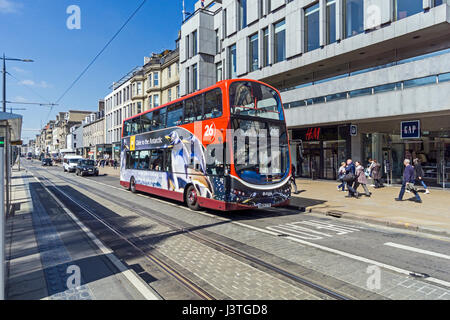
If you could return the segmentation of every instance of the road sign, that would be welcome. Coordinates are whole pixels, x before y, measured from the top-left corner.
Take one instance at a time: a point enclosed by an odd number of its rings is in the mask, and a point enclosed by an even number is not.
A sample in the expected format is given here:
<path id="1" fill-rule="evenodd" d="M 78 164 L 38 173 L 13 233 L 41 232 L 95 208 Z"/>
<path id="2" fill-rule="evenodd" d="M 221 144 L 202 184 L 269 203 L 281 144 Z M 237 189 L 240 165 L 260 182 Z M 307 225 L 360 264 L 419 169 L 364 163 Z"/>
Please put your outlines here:
<path id="1" fill-rule="evenodd" d="M 414 120 L 410 121 L 402 121 L 401 124 L 401 139 L 421 138 L 420 137 L 420 120 Z"/>

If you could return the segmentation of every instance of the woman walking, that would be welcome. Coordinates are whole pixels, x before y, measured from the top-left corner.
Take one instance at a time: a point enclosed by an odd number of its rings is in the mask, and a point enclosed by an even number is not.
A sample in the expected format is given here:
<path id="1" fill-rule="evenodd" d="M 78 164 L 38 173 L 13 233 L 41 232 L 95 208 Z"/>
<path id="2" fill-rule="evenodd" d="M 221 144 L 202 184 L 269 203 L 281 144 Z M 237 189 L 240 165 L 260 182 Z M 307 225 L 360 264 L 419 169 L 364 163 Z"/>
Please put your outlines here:
<path id="1" fill-rule="evenodd" d="M 375 188 L 379 188 L 383 187 L 383 185 L 381 181 L 382 174 L 381 169 L 381 165 L 376 159 L 372 160 L 371 169 L 371 174 L 372 178 L 374 181 Z"/>
<path id="2" fill-rule="evenodd" d="M 357 191 L 359 185 L 362 185 L 364 190 L 367 197 L 368 197 L 372 196 L 367 187 L 367 179 L 365 173 L 364 168 L 359 161 L 355 162 L 356 167 L 356 171 L 355 176 L 356 174 L 356 180 L 354 185 L 353 188 L 355 191 L 358 198 L 359 194 Z"/>
<path id="3" fill-rule="evenodd" d="M 417 158 L 413 160 L 414 165 L 415 177 L 422 185 L 425 189 L 425 193 L 428 194 L 430 193 L 427 186 L 423 180 L 424 173 L 420 160 Z"/>
<path id="4" fill-rule="evenodd" d="M 340 191 L 345 191 L 345 186 L 346 184 L 343 179 L 346 173 L 346 163 L 344 162 L 342 162 L 340 167 L 338 171 L 338 181 L 342 182 L 341 183 L 341 184 L 337 186 L 337 190 Z"/>

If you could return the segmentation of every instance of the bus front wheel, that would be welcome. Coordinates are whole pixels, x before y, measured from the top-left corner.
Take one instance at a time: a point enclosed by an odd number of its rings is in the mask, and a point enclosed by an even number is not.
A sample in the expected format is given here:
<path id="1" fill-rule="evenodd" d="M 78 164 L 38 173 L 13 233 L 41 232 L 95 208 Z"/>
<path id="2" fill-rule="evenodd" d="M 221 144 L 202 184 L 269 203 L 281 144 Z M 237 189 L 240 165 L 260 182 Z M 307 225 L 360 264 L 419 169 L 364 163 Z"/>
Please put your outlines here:
<path id="1" fill-rule="evenodd" d="M 185 198 L 187 204 L 190 209 L 196 211 L 200 209 L 200 207 L 198 201 L 198 194 L 196 188 L 192 185 L 190 185 L 187 190 Z"/>
<path id="2" fill-rule="evenodd" d="M 132 177 L 130 181 L 130 190 L 132 193 L 136 193 L 136 185 L 134 177 Z"/>

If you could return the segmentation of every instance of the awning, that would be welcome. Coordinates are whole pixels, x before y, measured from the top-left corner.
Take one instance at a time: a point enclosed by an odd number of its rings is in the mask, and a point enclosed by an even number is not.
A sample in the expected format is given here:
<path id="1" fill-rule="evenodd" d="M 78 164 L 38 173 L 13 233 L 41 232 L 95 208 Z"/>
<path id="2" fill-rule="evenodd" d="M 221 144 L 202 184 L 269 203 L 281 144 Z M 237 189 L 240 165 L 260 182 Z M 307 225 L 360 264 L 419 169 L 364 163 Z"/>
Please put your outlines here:
<path id="1" fill-rule="evenodd" d="M 15 114 L 4 112 L 0 112 L 0 125 L 4 125 L 2 126 L 8 125 L 11 129 L 11 134 L 10 141 L 13 142 L 17 142 L 21 140 L 22 122 L 22 115 Z M 2 132 L 1 134 L 6 134 Z"/>

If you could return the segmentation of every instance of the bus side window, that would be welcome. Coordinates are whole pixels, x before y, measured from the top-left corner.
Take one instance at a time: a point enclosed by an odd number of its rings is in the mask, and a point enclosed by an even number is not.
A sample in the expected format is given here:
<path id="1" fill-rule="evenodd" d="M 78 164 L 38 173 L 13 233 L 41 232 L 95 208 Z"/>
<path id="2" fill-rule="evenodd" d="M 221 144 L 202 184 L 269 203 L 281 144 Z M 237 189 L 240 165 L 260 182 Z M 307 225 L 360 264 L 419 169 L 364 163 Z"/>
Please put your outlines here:
<path id="1" fill-rule="evenodd" d="M 222 95 L 221 90 L 218 88 L 213 90 L 206 93 L 205 92 L 205 97 L 204 114 L 203 119 L 206 119 L 220 117 L 222 114 Z"/>
<path id="2" fill-rule="evenodd" d="M 153 112 L 152 124 L 151 128 L 152 130 L 156 130 L 161 129 L 165 127 L 166 117 L 166 108 L 165 108 L 154 111 Z"/>
<path id="3" fill-rule="evenodd" d="M 183 105 L 182 103 L 178 103 L 168 107 L 167 118 L 167 127 L 171 127 L 175 126 L 180 125 L 183 123 Z"/>
<path id="4" fill-rule="evenodd" d="M 202 95 L 198 95 L 194 97 L 186 100 L 185 103 L 185 116 L 184 123 L 191 123 L 195 121 L 200 120 L 202 119 L 203 99 Z"/>
<path id="5" fill-rule="evenodd" d="M 130 135 L 130 121 L 126 121 L 124 122 L 123 137 L 126 137 Z"/>
<path id="6" fill-rule="evenodd" d="M 145 114 L 141 116 L 141 122 L 142 132 L 147 132 L 151 131 L 152 117 L 152 112 Z"/>

